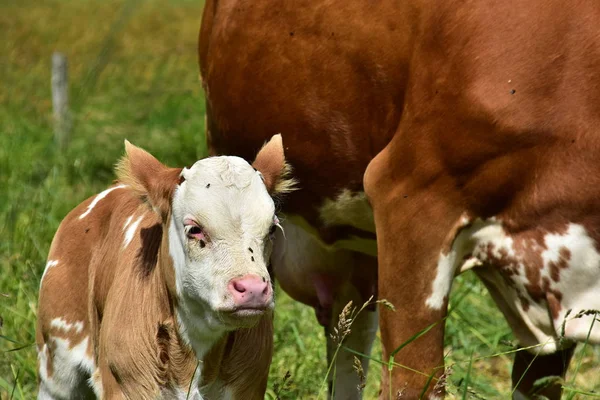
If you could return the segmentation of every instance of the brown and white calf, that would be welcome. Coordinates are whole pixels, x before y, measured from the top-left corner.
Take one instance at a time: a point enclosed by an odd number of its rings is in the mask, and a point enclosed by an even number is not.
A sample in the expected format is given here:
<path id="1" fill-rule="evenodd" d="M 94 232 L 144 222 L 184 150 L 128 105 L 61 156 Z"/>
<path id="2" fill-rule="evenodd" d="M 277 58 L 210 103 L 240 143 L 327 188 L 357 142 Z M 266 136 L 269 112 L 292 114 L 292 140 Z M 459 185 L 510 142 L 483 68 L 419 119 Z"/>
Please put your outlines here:
<path id="1" fill-rule="evenodd" d="M 272 238 L 278 223 L 272 196 L 289 188 L 281 138 L 275 135 L 259 152 L 252 166 L 238 157 L 212 157 L 198 161 L 190 168 L 167 168 L 148 153 L 126 142 L 126 155 L 117 168 L 118 183 L 82 203 L 67 215 L 55 235 L 40 286 L 37 335 L 40 399 L 109 398 L 186 398 L 197 399 L 263 399 L 272 352 L 272 325 L 273 291 L 267 268 L 272 247 Z"/>
<path id="2" fill-rule="evenodd" d="M 301 189 L 285 199 L 287 251 L 272 264 L 280 286 L 298 300 L 316 307 L 320 322 L 331 327 L 340 308 L 350 299 L 360 303 L 373 294 L 376 273 L 378 295 L 392 302 L 398 311 L 379 310 L 384 359 L 419 331 L 435 324 L 427 333 L 395 353 L 395 361 L 408 367 L 383 371 L 383 397 L 402 389 L 404 399 L 441 396 L 434 383 L 444 370 L 444 322 L 453 277 L 471 267 L 487 287 L 526 351 L 519 352 L 513 367 L 514 396 L 529 396 L 536 379 L 565 373 L 575 340 L 600 341 L 600 324 L 583 311 L 600 307 L 600 1 L 581 0 L 568 7 L 561 0 L 497 1 L 448 0 L 360 1 L 299 0 L 291 2 L 272 1 L 206 0 L 200 35 L 199 56 L 207 110 L 207 137 L 213 153 L 234 154 L 249 159 L 271 133 L 281 132 L 285 136 L 287 160 L 292 164 Z M 336 399 L 358 398 L 359 379 L 352 369 L 352 353 L 342 351 L 336 367 Z M 367 311 L 356 321 L 345 345 L 361 353 L 368 353 L 377 327 L 377 313 Z M 539 393 L 555 400 L 561 396 L 559 383 Z"/>

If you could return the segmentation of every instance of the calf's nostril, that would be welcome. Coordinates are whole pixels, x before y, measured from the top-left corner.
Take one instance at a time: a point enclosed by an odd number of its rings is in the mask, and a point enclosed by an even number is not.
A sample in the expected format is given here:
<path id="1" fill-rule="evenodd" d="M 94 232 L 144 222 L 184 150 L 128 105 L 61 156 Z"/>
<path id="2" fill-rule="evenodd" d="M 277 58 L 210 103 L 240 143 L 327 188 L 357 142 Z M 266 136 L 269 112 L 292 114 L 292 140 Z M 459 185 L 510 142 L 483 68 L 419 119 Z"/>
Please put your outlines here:
<path id="1" fill-rule="evenodd" d="M 242 293 L 246 292 L 246 288 L 242 283 L 238 281 L 234 281 L 233 283 L 233 287 L 237 292 Z"/>

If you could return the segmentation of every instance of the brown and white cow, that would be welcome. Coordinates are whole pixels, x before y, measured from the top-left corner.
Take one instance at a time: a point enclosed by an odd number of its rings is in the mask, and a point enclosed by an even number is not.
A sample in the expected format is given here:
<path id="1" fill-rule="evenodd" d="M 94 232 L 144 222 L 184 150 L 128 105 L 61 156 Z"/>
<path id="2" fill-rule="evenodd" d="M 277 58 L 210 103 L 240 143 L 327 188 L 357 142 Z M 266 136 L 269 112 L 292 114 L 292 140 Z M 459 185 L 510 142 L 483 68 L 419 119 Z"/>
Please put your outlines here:
<path id="1" fill-rule="evenodd" d="M 275 135 L 259 152 L 252 166 L 239 157 L 213 157 L 198 161 L 190 168 L 167 168 L 147 152 L 126 142 L 126 155 L 117 168 L 119 181 L 103 192 L 83 202 L 67 215 L 55 235 L 40 288 L 37 334 L 40 399 L 111 398 L 263 399 L 272 352 L 272 324 L 273 290 L 267 267 L 272 247 L 272 238 L 278 224 L 272 195 L 289 189 L 281 137 Z"/>
<path id="2" fill-rule="evenodd" d="M 527 397 L 536 378 L 564 374 L 572 351 L 572 342 L 584 339 L 589 332 L 592 343 L 600 342 L 600 322 L 590 331 L 593 315 L 580 315 L 585 309 L 600 309 L 600 2 L 593 0 L 580 0 L 566 7 L 562 0 L 544 0 L 488 2 L 466 0 L 356 1 L 299 0 L 295 2 L 224 0 L 206 2 L 200 35 L 199 56 L 207 109 L 207 136 L 212 152 L 250 157 L 266 137 L 280 131 L 285 139 L 287 158 L 293 166 L 301 188 L 286 200 L 288 250 L 274 264 L 275 276 L 293 297 L 316 308 L 321 322 L 332 325 L 331 317 L 350 299 L 368 299 L 375 268 L 373 233 L 377 234 L 378 266 L 378 296 L 392 302 L 398 310 L 379 310 L 385 359 L 410 337 L 436 323 L 430 331 L 395 354 L 395 360 L 408 367 L 384 371 L 383 394 L 403 390 L 403 398 L 417 398 L 433 373 L 426 395 L 433 399 L 443 394 L 432 389 L 443 370 L 444 322 L 453 276 L 471 267 L 486 285 L 523 346 L 532 348 L 516 356 L 513 373 L 515 396 Z M 347 346 L 367 354 L 376 328 L 376 313 L 365 313 L 353 328 Z M 345 354 L 337 363 L 336 398 L 358 397 L 355 387 L 358 381 Z M 553 385 L 540 393 L 556 400 L 560 395 L 560 386 Z"/>

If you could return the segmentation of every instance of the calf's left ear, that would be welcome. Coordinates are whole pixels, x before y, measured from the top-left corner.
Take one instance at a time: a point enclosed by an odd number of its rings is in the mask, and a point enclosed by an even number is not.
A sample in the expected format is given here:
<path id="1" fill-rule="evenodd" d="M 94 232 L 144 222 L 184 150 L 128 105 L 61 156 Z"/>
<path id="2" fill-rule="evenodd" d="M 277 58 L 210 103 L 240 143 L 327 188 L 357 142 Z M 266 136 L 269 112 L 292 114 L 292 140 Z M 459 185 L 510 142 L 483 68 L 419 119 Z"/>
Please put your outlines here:
<path id="1" fill-rule="evenodd" d="M 153 156 L 149 153 L 125 140 L 125 146 L 126 154 L 119 162 L 116 167 L 117 176 L 119 181 L 129 186 L 131 190 L 153 209 L 161 218 L 164 223 L 171 209 L 171 202 L 175 189 L 180 182 L 181 168 L 170 168 L 161 163 Z"/>
<path id="2" fill-rule="evenodd" d="M 291 171 L 291 166 L 285 160 L 281 134 L 276 134 L 266 143 L 265 143 L 258 153 L 252 165 L 257 170 L 262 174 L 266 186 L 269 193 L 273 196 L 280 194 L 287 193 L 296 190 L 296 180 L 290 177 Z"/>

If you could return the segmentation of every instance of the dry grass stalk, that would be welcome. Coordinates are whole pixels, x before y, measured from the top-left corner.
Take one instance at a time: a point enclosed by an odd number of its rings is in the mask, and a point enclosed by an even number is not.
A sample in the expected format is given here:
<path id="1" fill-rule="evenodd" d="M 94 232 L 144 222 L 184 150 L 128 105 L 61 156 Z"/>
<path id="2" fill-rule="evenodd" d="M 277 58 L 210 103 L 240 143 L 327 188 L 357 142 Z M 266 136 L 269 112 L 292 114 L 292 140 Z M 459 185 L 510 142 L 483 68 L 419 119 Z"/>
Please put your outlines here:
<path id="1" fill-rule="evenodd" d="M 354 358 L 353 367 L 357 374 L 359 378 L 359 384 L 357 385 L 357 389 L 360 393 L 361 392 L 363 391 L 366 385 L 366 378 L 362 364 L 358 357 L 354 356 Z"/>
<path id="2" fill-rule="evenodd" d="M 333 333 L 330 334 L 331 339 L 337 344 L 340 345 L 347 336 L 347 335 L 351 333 L 351 325 L 355 316 L 354 314 L 355 310 L 353 306 L 353 302 L 349 301 L 345 306 L 340 314 L 337 326 L 333 328 Z"/>

